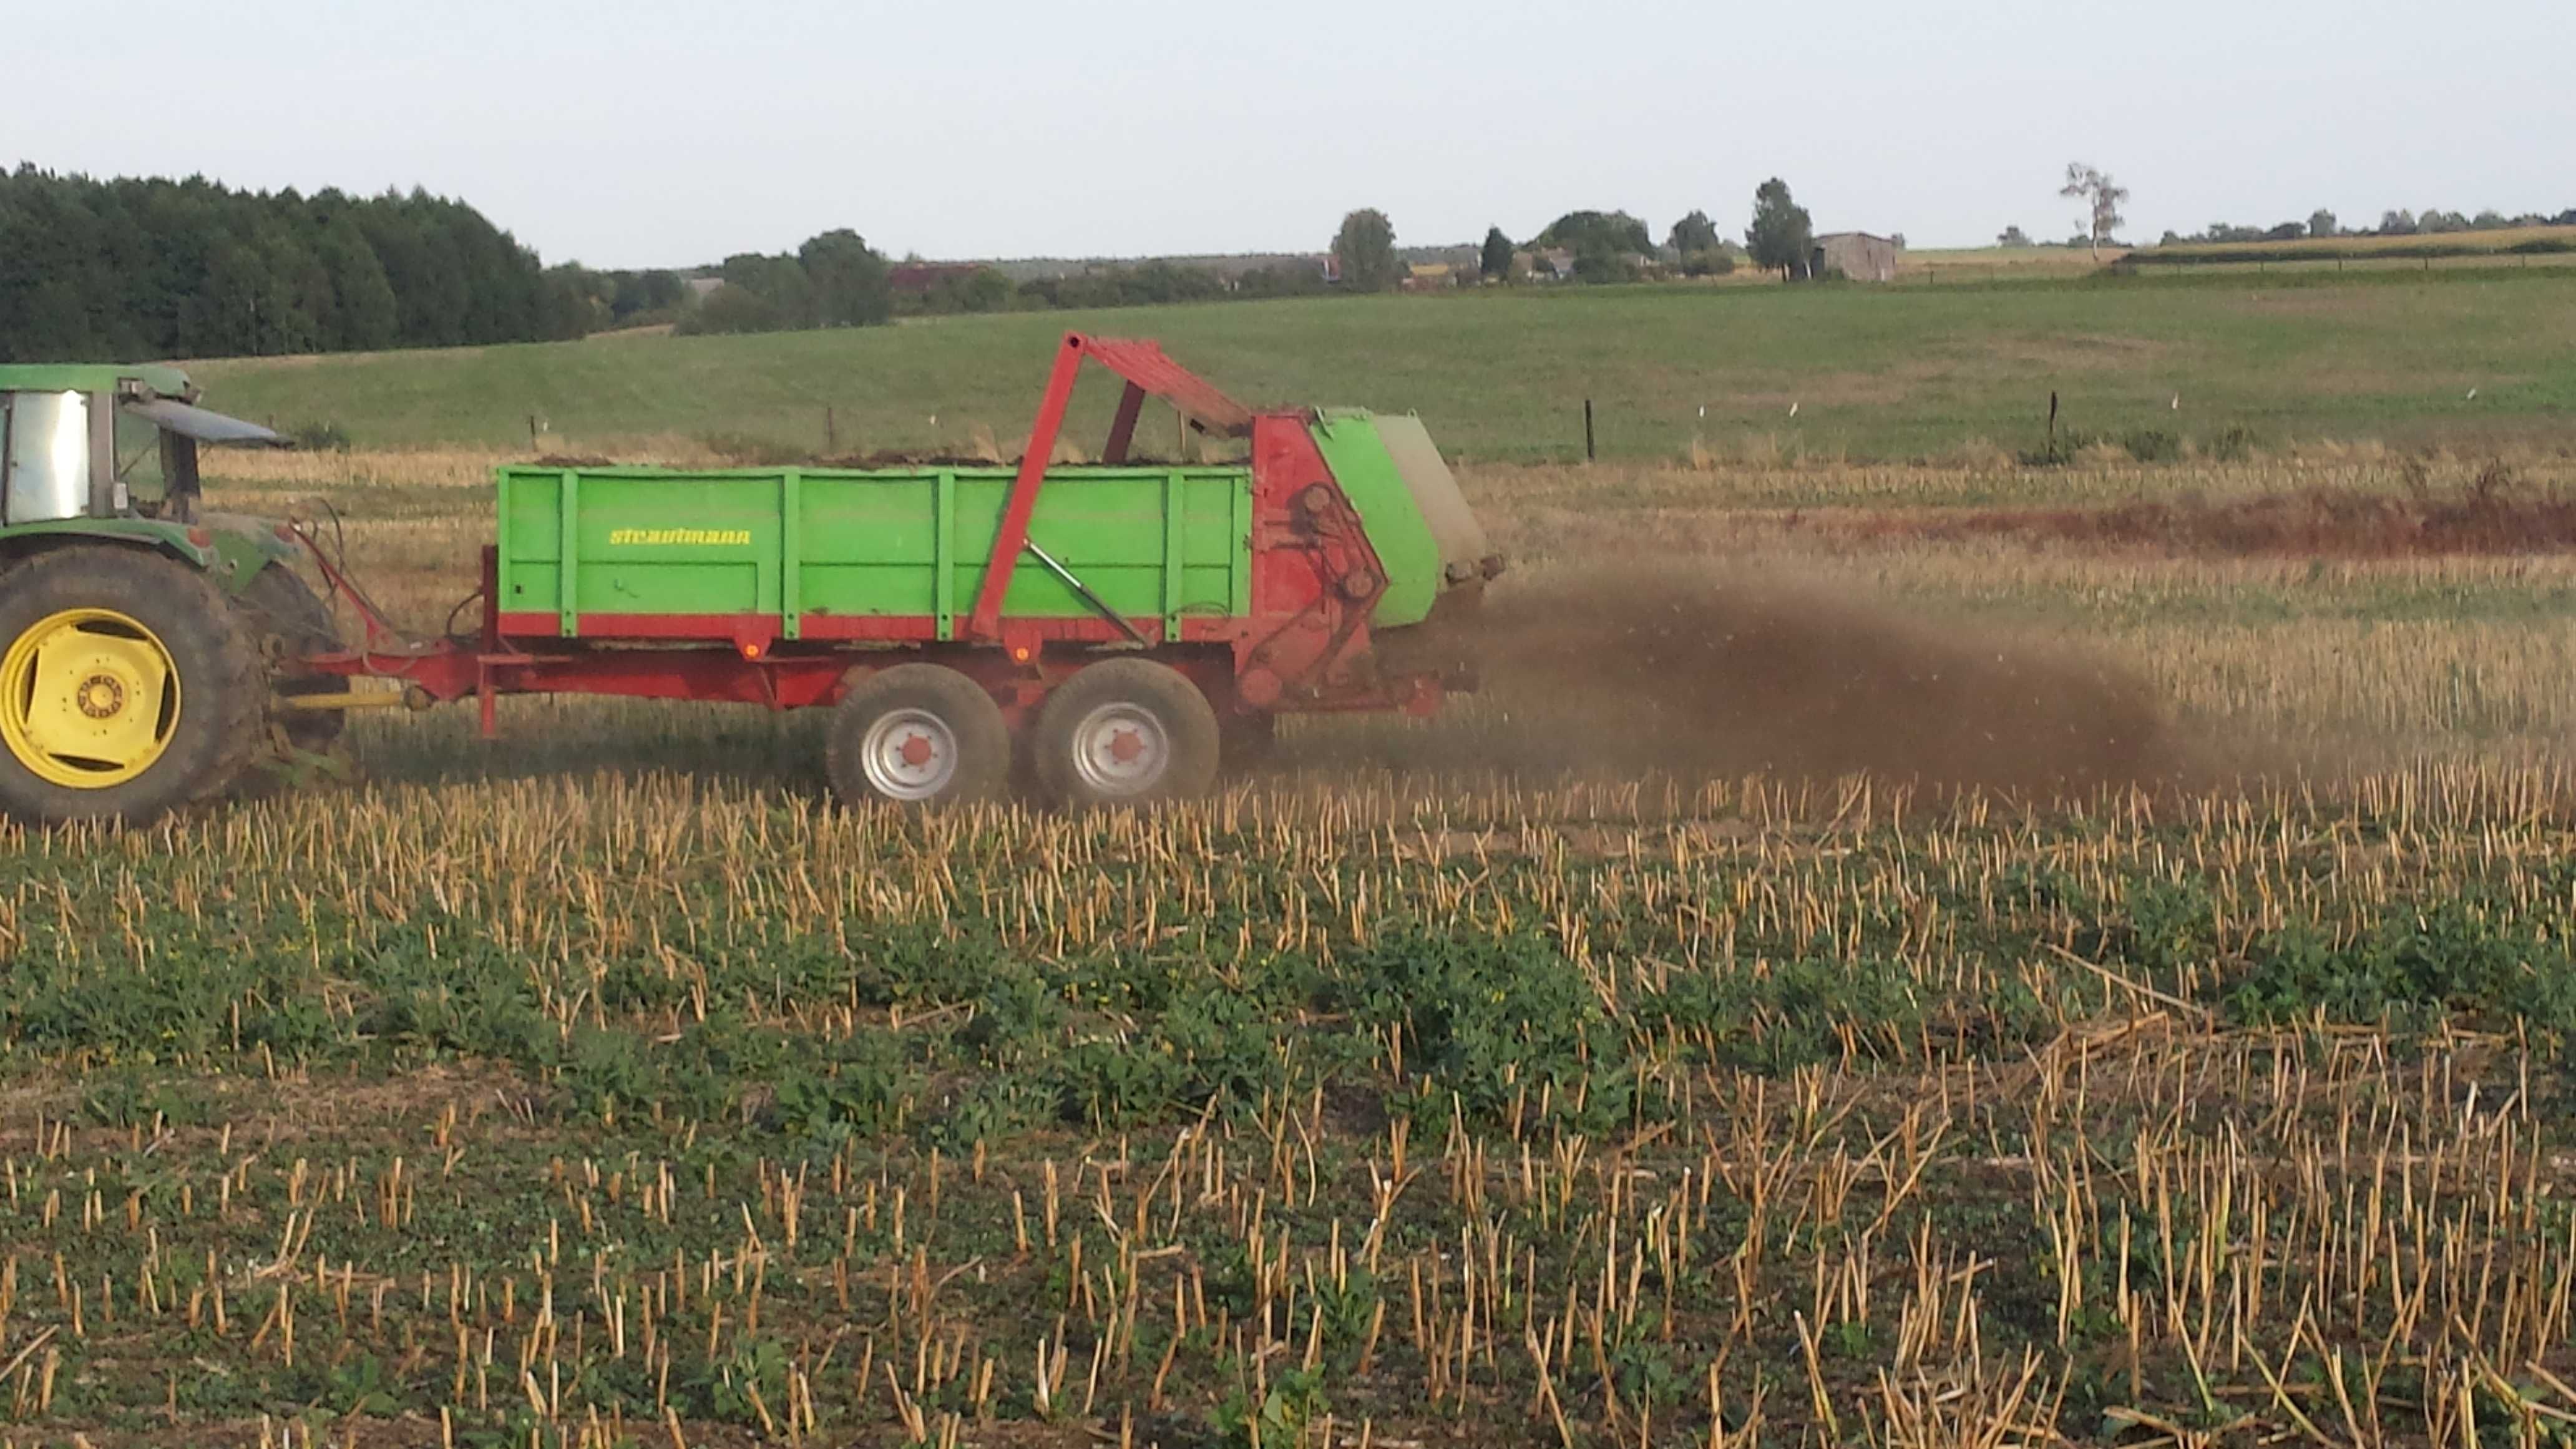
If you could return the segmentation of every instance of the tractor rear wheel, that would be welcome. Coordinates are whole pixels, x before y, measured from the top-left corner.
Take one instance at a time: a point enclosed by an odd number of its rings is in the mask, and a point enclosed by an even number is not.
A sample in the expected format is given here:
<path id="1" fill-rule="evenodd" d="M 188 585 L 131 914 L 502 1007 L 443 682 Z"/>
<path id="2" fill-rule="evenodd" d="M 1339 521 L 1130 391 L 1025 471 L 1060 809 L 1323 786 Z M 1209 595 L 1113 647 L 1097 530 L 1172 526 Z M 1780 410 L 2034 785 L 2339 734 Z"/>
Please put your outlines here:
<path id="1" fill-rule="evenodd" d="M 345 677 L 297 671 L 294 662 L 308 656 L 338 651 L 342 646 L 331 612 L 300 578 L 283 564 L 273 564 L 259 572 L 239 597 L 239 605 L 248 612 L 271 663 L 270 691 L 277 724 L 287 745 L 300 752 L 326 752 L 345 730 L 346 712 L 335 709 L 301 709 L 284 702 L 300 696 L 342 693 L 350 687 Z"/>
<path id="2" fill-rule="evenodd" d="M 1078 808 L 1118 808 L 1202 794 L 1213 785 L 1220 759 L 1220 731 L 1215 713 L 1199 688 L 1178 671 L 1153 660 L 1126 657 L 1103 660 L 1083 668 L 1046 698 L 1032 736 L 1034 772 L 1044 793 L 1055 802 Z"/>
<path id="3" fill-rule="evenodd" d="M 266 679 L 252 633 L 205 573 L 173 559 L 118 547 L 72 547 L 12 569 L 0 587 L 0 813 L 28 821 L 107 819 L 140 822 L 221 792 L 231 785 L 260 744 L 267 700 Z"/>
<path id="4" fill-rule="evenodd" d="M 848 805 L 868 801 L 924 806 L 997 798 L 1007 791 L 1011 760 L 1011 736 L 998 704 L 980 684 L 953 669 L 926 663 L 908 663 L 877 671 L 850 689 L 835 709 L 827 738 L 826 772 L 837 795 Z"/>

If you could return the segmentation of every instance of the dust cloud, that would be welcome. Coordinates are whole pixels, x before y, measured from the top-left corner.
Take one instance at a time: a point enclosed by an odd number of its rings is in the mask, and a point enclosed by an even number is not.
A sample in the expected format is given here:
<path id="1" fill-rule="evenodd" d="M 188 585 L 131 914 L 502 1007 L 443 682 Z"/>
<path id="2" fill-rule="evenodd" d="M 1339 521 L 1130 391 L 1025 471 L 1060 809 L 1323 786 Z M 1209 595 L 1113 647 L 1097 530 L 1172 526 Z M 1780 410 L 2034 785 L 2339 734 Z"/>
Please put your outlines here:
<path id="1" fill-rule="evenodd" d="M 1927 787 L 2052 797 L 2169 779 L 2185 770 L 2187 753 L 2154 692 L 2114 662 L 1957 625 L 1916 618 L 1800 580 L 1649 567 L 1498 581 L 1473 630 L 1487 707 L 1501 712 L 1511 735 L 1537 733 L 1561 743 L 1567 766 L 1820 777 L 1859 772 Z"/>

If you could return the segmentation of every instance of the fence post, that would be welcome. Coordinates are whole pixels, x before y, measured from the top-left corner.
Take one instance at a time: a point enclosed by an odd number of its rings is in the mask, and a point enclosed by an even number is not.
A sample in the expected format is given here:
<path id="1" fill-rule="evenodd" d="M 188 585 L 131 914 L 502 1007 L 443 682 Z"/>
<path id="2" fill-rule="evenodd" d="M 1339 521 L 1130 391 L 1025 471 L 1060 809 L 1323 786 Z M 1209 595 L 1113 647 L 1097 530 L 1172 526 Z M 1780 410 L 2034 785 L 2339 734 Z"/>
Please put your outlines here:
<path id="1" fill-rule="evenodd" d="M 832 406 L 827 405 L 825 412 L 826 452 L 827 456 L 837 452 L 837 441 L 835 413 Z"/>
<path id="2" fill-rule="evenodd" d="M 1593 401 L 1587 397 L 1583 403 L 1585 460 L 1589 463 L 1595 460 L 1597 455 Z"/>

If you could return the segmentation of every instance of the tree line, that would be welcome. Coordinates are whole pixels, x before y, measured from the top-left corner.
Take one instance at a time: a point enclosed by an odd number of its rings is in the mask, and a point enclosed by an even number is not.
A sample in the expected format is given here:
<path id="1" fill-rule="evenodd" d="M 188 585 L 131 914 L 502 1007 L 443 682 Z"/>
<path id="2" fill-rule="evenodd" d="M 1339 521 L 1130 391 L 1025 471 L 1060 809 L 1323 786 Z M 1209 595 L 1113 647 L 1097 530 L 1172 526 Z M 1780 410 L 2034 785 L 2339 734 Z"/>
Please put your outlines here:
<path id="1" fill-rule="evenodd" d="M 612 326 L 670 319 L 681 333 L 743 333 L 880 322 L 898 316 L 1105 308 L 1311 295 L 1330 289 L 1320 266 L 1277 263 L 1231 273 L 1161 260 L 1091 266 L 1079 274 L 1014 281 L 996 266 L 891 263 L 844 230 L 815 238 L 792 254 L 731 256 L 715 274 L 721 284 L 670 317 L 607 309 Z M 613 294 L 615 274 L 601 274 L 608 281 L 593 289 L 605 299 Z"/>
<path id="2" fill-rule="evenodd" d="M 1078 275 L 1014 282 L 996 268 L 896 266 L 851 229 L 828 230 L 787 253 L 737 253 L 712 269 L 595 270 L 573 262 L 552 266 L 466 203 L 417 190 L 365 197 L 238 190 L 198 177 L 96 179 L 23 167 L 0 175 L 0 361 L 171 358 L 354 351 L 568 339 L 606 328 L 665 323 L 687 333 L 757 332 L 882 323 L 897 315 L 1111 307 L 1388 290 L 1405 279 L 1391 223 L 1374 208 L 1350 213 L 1333 242 L 1334 275 L 1322 265 L 1285 261 L 1232 273 L 1162 261 L 1093 267 Z M 1645 223 L 1622 211 L 1577 210 L 1560 217 L 1526 243 L 1532 253 L 1571 255 L 1570 281 L 1619 282 L 1668 269 Z M 1803 274 L 1810 242 L 1806 216 L 1776 179 L 1761 190 L 1743 254 L 1787 276 Z M 1674 267 L 1691 276 L 1733 271 L 1739 254 L 1702 210 L 1676 221 L 1664 242 Z M 1510 281 L 1522 249 L 1493 228 L 1479 257 L 1485 277 Z M 921 285 L 896 285 L 904 273 L 935 275 Z"/>
<path id="3" fill-rule="evenodd" d="M 1553 279 L 1592 283 L 1632 282 L 1675 271 L 1693 277 L 1730 274 L 1742 259 L 1791 280 L 1808 277 L 1815 239 L 1812 220 L 1782 179 L 1774 177 L 1757 188 L 1741 248 L 1724 236 L 1705 210 L 1694 209 L 1671 225 L 1659 250 L 1648 223 L 1624 211 L 1575 210 L 1562 215 L 1522 245 L 1497 226 L 1490 227 L 1478 251 L 1478 274 L 1488 282 L 1518 281 L 1525 265 L 1534 274 L 1544 265 Z M 1383 211 L 1371 208 L 1347 214 L 1331 246 L 1343 290 L 1383 291 L 1404 281 L 1392 225 Z M 1567 264 L 1562 272 L 1554 264 L 1560 256 Z"/>
<path id="4" fill-rule="evenodd" d="M 684 332 L 756 332 L 883 323 L 898 315 L 1093 308 L 1391 290 L 1408 277 L 1388 215 L 1366 207 L 1345 216 L 1323 263 L 1279 262 L 1233 272 L 1163 261 L 1094 266 L 1077 275 L 1015 281 L 995 267 L 893 263 L 849 228 L 822 232 L 788 253 L 739 253 L 708 269 L 594 270 L 572 262 L 551 267 L 468 204 L 417 190 L 370 196 L 239 191 L 204 179 L 95 179 L 23 167 L 0 175 L 0 361 L 228 356 L 448 346 L 574 338 L 605 328 L 667 323 Z M 1516 281 L 1535 267 L 1555 281 L 1604 282 L 1730 273 L 1743 261 L 1793 280 L 1807 276 L 1815 243 L 1812 221 L 1779 177 L 1758 187 L 1740 246 L 1701 209 L 1676 220 L 1658 246 L 1646 222 L 1623 211 L 1571 210 L 1522 243 L 1494 226 L 1477 251 L 1474 273 L 1490 283 Z M 2576 223 L 2576 216 L 2469 214 L 2389 211 L 2376 229 L 2345 229 L 2330 211 L 2267 228 L 2221 224 L 2166 242 L 2248 242 L 2296 237 L 2416 236 Z M 2085 201 L 2088 223 L 2069 244 L 2109 245 L 2128 192 L 2093 167 L 2070 164 L 2062 194 Z M 2030 244 L 2017 226 L 1998 238 L 2005 246 Z"/>
<path id="5" fill-rule="evenodd" d="M 2304 221 L 2292 220 L 2269 226 L 2217 222 L 2191 235 L 2168 229 L 2158 245 L 2227 245 L 2348 238 L 2432 236 L 2531 228 L 2576 226 L 2576 207 L 2553 216 L 2535 212 L 2511 216 L 2489 207 L 2473 215 L 2433 207 L 2420 215 L 2400 208 L 2384 212 L 2377 227 L 2346 227 L 2334 211 L 2320 207 Z M 2084 202 L 2087 219 L 2064 245 L 2096 249 L 2122 245 L 2113 238 L 2126 219 L 2119 209 L 2131 193 L 2099 169 L 2078 161 L 2067 166 L 2060 196 Z M 2017 224 L 1998 234 L 1997 245 L 2009 248 L 2039 245 Z"/>
<path id="6" fill-rule="evenodd" d="M 589 308 L 567 277 L 545 270 L 536 255 L 467 204 L 418 191 L 355 199 L 338 191 L 261 193 L 236 190 L 201 178 L 99 180 L 24 167 L 0 175 L 0 361 L 121 360 L 447 346 L 576 336 L 588 326 Z"/>
<path id="7" fill-rule="evenodd" d="M 2510 216 L 2491 208 L 2472 214 L 2432 207 L 2419 214 L 2407 209 L 2386 210 L 2376 227 L 2345 227 L 2333 211 L 2320 208 L 2305 221 L 2288 221 L 2268 227 L 2217 222 L 2190 236 L 2167 230 L 2161 244 L 2237 244 L 2286 240 L 2445 235 L 2557 226 L 2576 226 L 2576 207 L 2553 216 L 2534 212 Z"/>

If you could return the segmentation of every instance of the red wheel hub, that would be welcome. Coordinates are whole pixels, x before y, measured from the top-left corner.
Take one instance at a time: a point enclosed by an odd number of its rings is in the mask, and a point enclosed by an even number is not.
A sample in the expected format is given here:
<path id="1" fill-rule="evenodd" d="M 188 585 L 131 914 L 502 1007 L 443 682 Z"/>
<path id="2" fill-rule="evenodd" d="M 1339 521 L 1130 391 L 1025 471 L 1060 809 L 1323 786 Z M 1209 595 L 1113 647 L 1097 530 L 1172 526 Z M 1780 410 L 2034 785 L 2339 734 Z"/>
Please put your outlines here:
<path id="1" fill-rule="evenodd" d="M 906 738 L 897 749 L 898 757 L 906 767 L 917 770 L 927 767 L 936 757 L 935 743 L 927 736 L 916 733 Z"/>

